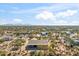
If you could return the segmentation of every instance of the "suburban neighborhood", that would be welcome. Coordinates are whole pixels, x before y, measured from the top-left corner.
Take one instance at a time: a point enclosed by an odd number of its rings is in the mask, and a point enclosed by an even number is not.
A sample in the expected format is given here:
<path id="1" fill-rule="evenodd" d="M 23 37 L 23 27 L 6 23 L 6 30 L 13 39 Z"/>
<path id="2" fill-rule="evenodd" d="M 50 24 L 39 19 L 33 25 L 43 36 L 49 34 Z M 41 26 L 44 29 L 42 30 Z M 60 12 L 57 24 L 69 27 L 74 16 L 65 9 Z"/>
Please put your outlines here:
<path id="1" fill-rule="evenodd" d="M 18 27 L 14 26 L 5 26 L 7 27 L 3 26 L 0 26 L 0 55 L 3 56 L 55 56 L 55 55 L 59 56 L 64 55 L 62 56 L 72 55 L 70 56 L 75 55 L 79 55 L 79 29 L 78 27 L 70 26 L 55 26 L 57 27 L 53 26 L 16 26 Z"/>

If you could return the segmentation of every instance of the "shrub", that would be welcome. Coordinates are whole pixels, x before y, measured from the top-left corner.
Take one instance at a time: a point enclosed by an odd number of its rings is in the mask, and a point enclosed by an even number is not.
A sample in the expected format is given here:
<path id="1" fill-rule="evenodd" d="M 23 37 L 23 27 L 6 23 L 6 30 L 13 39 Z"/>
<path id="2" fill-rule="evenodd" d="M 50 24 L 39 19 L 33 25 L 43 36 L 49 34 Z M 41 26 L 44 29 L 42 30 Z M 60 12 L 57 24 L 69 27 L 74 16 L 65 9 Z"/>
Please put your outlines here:
<path id="1" fill-rule="evenodd" d="M 2 39 L 0 39 L 0 44 L 4 42 L 4 40 Z"/>

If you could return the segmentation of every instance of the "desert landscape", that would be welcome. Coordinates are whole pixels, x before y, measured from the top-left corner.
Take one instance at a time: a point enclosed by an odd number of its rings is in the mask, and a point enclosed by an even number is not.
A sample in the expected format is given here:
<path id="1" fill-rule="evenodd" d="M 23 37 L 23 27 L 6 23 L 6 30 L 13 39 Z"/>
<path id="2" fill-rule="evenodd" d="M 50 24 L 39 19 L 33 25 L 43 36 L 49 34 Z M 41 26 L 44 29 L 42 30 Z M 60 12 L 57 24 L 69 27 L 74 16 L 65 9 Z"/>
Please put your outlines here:
<path id="1" fill-rule="evenodd" d="M 79 26 L 0 26 L 0 55 L 3 56 L 75 56 L 79 55 Z"/>

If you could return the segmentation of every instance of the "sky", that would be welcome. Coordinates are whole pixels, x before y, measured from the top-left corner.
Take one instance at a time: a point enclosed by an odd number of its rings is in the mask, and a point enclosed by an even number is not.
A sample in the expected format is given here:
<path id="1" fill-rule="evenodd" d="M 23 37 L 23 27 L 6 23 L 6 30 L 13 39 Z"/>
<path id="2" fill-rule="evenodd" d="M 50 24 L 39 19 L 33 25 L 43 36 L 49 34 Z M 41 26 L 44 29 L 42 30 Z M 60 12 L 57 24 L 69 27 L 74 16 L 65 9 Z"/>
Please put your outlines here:
<path id="1" fill-rule="evenodd" d="M 79 4 L 77 3 L 0 3 L 0 25 L 9 24 L 22 24 L 29 25 L 27 24 L 32 25 L 79 25 Z"/>

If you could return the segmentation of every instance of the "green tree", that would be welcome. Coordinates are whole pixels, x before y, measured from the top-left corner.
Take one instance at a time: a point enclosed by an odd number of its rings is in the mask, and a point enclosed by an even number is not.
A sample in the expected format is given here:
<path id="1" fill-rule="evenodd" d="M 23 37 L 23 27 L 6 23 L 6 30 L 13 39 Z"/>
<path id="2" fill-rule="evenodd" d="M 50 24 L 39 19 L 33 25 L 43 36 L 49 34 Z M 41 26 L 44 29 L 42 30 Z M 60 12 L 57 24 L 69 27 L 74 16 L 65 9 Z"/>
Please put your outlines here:
<path id="1" fill-rule="evenodd" d="M 0 39 L 0 44 L 4 42 L 4 40 L 2 39 Z"/>
<path id="2" fill-rule="evenodd" d="M 17 39 L 11 43 L 13 44 L 11 45 L 16 46 L 20 46 L 24 45 L 25 41 L 26 40 L 21 39 Z"/>
<path id="3" fill-rule="evenodd" d="M 0 56 L 5 56 L 6 54 L 6 52 L 5 51 L 1 51 L 0 49 Z"/>

